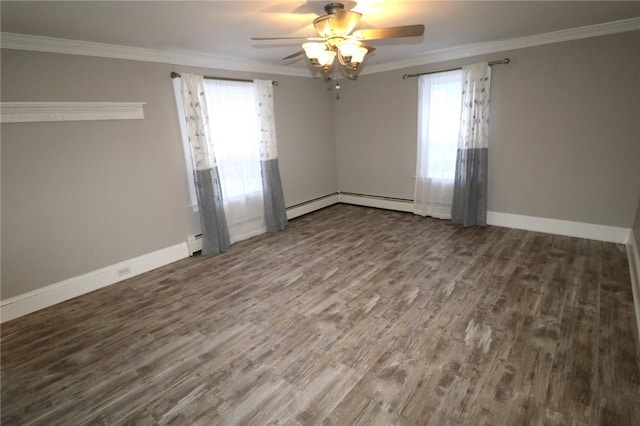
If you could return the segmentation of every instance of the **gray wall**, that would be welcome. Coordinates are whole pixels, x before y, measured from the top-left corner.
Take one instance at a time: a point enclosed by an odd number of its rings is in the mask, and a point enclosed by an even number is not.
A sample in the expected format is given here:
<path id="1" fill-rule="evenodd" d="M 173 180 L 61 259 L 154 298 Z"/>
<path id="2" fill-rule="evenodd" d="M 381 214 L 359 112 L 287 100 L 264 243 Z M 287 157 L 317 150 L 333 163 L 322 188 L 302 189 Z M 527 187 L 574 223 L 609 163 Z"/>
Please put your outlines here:
<path id="1" fill-rule="evenodd" d="M 417 79 L 401 80 L 404 73 L 437 70 L 482 60 L 498 59 L 509 56 L 513 63 L 492 67 L 492 110 L 489 167 L 489 210 L 493 211 L 631 228 L 640 193 L 640 31 L 536 47 L 396 71 L 361 76 L 357 81 L 343 83 L 342 100 L 336 103 L 335 111 L 338 154 L 338 184 L 341 191 L 412 199 L 415 170 L 417 114 Z"/>
<path id="2" fill-rule="evenodd" d="M 329 194 L 335 193 L 338 189 L 337 182 L 337 174 L 335 132 L 332 107 L 333 99 L 322 80 L 312 80 L 308 78 L 297 78 L 274 76 L 281 83 L 276 89 L 275 100 L 279 163 L 286 204 L 290 206 Z"/>
<path id="3" fill-rule="evenodd" d="M 4 299 L 182 242 L 186 236 L 200 229 L 197 216 L 189 207 L 187 178 L 169 71 L 195 71 L 207 75 L 254 78 L 246 74 L 122 60 L 6 50 L 2 49 L 2 101 L 145 101 L 145 120 L 94 121 L 2 124 L 2 181 L 2 278 L 1 298 Z M 302 78 L 274 76 L 281 84 L 274 90 L 281 173 L 287 206 L 337 191 L 332 99 L 323 82 Z"/>
<path id="4" fill-rule="evenodd" d="M 538 47 L 359 77 L 358 82 L 343 81 L 340 102 L 321 80 L 279 76 L 275 95 L 280 164 L 287 206 L 338 191 L 412 199 L 414 186 L 417 114 L 417 79 L 401 80 L 403 73 L 441 69 L 483 59 L 510 57 L 513 63 L 493 68 L 489 208 L 493 211 L 634 228 L 640 236 L 636 207 L 640 194 L 640 54 L 640 31 Z M 251 78 L 255 75 L 131 61 L 7 50 L 2 50 L 2 101 L 145 101 L 145 120 L 2 124 L 2 236 L 2 300 L 181 242 L 199 228 L 197 217 L 189 208 L 186 174 L 169 71 L 194 71 L 209 75 Z"/>

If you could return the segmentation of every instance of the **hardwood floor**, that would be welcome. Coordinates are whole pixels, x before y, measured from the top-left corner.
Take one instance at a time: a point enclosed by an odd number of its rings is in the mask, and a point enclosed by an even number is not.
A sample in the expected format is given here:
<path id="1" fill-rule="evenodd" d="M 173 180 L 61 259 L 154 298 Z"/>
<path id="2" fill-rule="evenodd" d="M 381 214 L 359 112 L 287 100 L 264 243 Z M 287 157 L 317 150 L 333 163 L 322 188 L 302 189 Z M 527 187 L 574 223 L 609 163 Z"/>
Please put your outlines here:
<path id="1" fill-rule="evenodd" d="M 1 325 L 1 415 L 2 425 L 171 424 L 482 425 L 640 425 L 640 355 L 626 253 L 621 245 L 494 227 L 464 229 L 440 220 L 340 204 L 295 220 L 285 232 L 260 236 L 237 244 L 221 256 L 190 258 Z"/>

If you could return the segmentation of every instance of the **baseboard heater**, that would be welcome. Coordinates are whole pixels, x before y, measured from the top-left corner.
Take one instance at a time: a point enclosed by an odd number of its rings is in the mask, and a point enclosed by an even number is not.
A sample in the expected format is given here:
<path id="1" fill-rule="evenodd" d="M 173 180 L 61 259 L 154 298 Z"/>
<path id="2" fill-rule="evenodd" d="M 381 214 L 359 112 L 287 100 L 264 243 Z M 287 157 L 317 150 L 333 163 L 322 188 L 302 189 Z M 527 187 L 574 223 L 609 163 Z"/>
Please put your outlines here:
<path id="1" fill-rule="evenodd" d="M 338 203 L 358 205 L 362 205 L 370 207 L 401 211 L 411 212 L 413 208 L 413 200 L 391 197 L 379 196 L 346 192 L 336 192 L 319 197 L 287 207 L 287 217 L 289 220 Z M 187 236 L 188 251 L 190 256 L 197 254 L 202 251 L 202 233 Z"/>
<path id="2" fill-rule="evenodd" d="M 292 206 L 286 207 L 287 217 L 289 220 L 294 218 L 336 203 L 337 199 L 338 193 L 334 193 L 303 202 Z M 193 256 L 200 253 L 202 249 L 202 233 L 198 233 L 198 234 L 186 236 L 186 240 L 188 248 L 189 256 Z M 331 199 L 335 197 L 335 201 Z"/>
<path id="3" fill-rule="evenodd" d="M 196 254 L 200 253 L 202 249 L 202 233 L 197 234 L 193 235 L 187 237 L 187 243 L 189 254 L 189 256 L 193 256 Z"/>

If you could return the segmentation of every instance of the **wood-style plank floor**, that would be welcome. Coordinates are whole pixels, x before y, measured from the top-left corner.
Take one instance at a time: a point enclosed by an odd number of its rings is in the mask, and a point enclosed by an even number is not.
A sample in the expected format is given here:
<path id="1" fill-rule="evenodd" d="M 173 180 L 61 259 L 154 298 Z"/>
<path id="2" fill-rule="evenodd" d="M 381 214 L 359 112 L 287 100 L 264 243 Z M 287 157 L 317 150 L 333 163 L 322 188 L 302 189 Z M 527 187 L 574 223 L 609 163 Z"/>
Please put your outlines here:
<path id="1" fill-rule="evenodd" d="M 190 258 L 1 325 L 1 416 L 3 425 L 161 424 L 412 425 L 640 425 L 640 360 L 626 252 L 621 245 L 494 227 L 466 229 L 443 221 L 396 212 L 339 205 L 296 219 L 285 232 L 260 236 L 237 244 L 220 256 Z"/>

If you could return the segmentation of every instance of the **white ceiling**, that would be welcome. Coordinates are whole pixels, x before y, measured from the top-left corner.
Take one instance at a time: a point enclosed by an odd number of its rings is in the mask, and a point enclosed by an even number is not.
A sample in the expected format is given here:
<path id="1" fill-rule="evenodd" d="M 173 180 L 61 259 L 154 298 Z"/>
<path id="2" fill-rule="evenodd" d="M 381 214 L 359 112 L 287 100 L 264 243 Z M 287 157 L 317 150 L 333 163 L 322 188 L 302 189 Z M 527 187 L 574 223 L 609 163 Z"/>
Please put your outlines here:
<path id="1" fill-rule="evenodd" d="M 103 43 L 173 52 L 202 54 L 275 66 L 284 65 L 301 70 L 309 67 L 303 56 L 285 62 L 281 58 L 300 49 L 300 43 L 293 41 L 251 41 L 250 36 L 313 36 L 314 32 L 311 22 L 319 14 L 323 14 L 323 6 L 329 1 L 239 1 L 2 1 L 0 28 L 3 33 L 15 33 Z M 381 66 L 460 46 L 501 41 L 640 17 L 640 1 L 392 1 L 362 0 L 343 2 L 346 6 L 362 13 L 363 17 L 359 28 L 382 27 L 422 23 L 427 27 L 423 37 L 369 42 L 378 49 L 368 56 L 364 66 Z"/>

